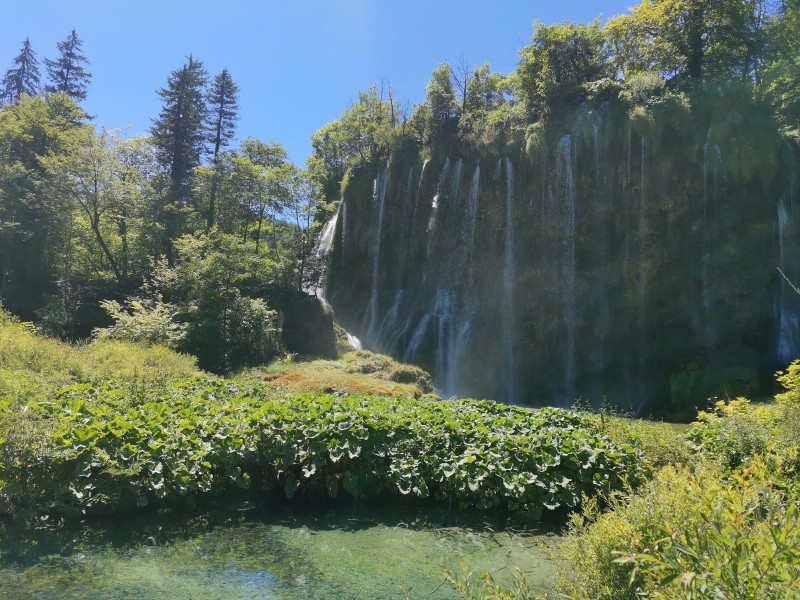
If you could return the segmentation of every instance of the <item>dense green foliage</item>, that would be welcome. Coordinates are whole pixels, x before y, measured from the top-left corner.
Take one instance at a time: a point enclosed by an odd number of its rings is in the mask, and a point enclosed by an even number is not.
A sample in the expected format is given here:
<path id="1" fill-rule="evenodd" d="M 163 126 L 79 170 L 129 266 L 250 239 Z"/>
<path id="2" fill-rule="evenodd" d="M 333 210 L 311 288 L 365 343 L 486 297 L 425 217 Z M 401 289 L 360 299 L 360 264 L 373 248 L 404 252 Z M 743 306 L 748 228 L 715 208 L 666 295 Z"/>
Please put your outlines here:
<path id="1" fill-rule="evenodd" d="M 29 401 L 24 407 L 7 401 L 3 403 L 2 492 L 6 508 L 61 512 L 127 510 L 156 501 L 184 502 L 203 492 L 222 492 L 234 487 L 279 488 L 284 495 L 374 497 L 381 494 L 437 499 L 485 509 L 500 507 L 539 519 L 543 510 L 575 506 L 582 494 L 608 493 L 636 475 L 636 453 L 590 431 L 583 417 L 557 408 L 533 411 L 474 401 L 447 402 L 360 397 L 305 396 L 285 397 L 264 387 L 241 387 L 225 381 L 201 379 L 170 381 L 139 380 L 126 383 L 109 379 L 62 388 L 51 397 Z"/>
<path id="2" fill-rule="evenodd" d="M 797 511 L 797 499 L 776 488 L 762 468 L 746 476 L 730 478 L 718 467 L 708 465 L 693 472 L 672 467 L 663 470 L 637 493 L 617 498 L 608 513 L 585 511 L 582 517 L 575 515 L 570 532 L 560 549 L 571 565 L 563 579 L 571 597 L 616 599 L 645 597 L 670 598 L 791 598 L 796 586 L 800 556 L 797 551 L 800 540 L 800 516 Z"/>
<path id="3" fill-rule="evenodd" d="M 782 399 L 778 404 L 753 405 L 744 399 L 718 403 L 713 412 L 704 412 L 684 436 L 695 454 L 658 471 L 652 481 L 636 491 L 610 496 L 611 510 L 603 513 L 590 502 L 580 515 L 575 515 L 560 553 L 569 566 L 564 572 L 563 585 L 570 597 L 587 598 L 798 598 L 800 563 L 800 443 L 800 411 Z M 797 394 L 797 381 L 782 375 L 783 384 L 789 384 L 785 395 Z M 796 372 L 799 363 L 794 363 L 789 372 Z"/>

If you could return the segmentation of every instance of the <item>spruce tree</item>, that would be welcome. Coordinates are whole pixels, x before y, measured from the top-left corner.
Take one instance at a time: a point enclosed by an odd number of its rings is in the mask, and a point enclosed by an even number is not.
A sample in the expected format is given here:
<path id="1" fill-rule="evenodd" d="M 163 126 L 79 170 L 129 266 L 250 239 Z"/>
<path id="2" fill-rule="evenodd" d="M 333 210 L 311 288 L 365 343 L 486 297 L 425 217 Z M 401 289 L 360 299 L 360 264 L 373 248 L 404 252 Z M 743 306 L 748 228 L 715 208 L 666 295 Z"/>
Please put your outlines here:
<path id="1" fill-rule="evenodd" d="M 195 168 L 199 165 L 207 135 L 207 108 L 205 102 L 205 87 L 207 80 L 207 73 L 202 63 L 190 56 L 187 63 L 169 76 L 166 88 L 157 91 L 162 100 L 162 108 L 159 118 L 154 121 L 150 131 L 162 161 L 170 174 L 171 191 L 177 195 L 176 199 L 186 201 L 189 188 L 189 180 Z"/>
<path id="2" fill-rule="evenodd" d="M 212 149 L 212 164 L 215 171 L 211 189 L 207 218 L 207 231 L 213 227 L 215 218 L 217 185 L 216 169 L 219 162 L 219 154 L 221 149 L 226 147 L 235 134 L 235 123 L 238 118 L 238 96 L 239 88 L 234 82 L 228 70 L 224 69 L 214 80 L 208 93 L 207 99 L 210 123 L 209 134 L 209 142 Z"/>
<path id="3" fill-rule="evenodd" d="M 36 54 L 32 48 L 28 37 L 24 42 L 20 53 L 14 60 L 15 67 L 8 70 L 0 83 L 2 90 L 0 94 L 0 100 L 5 103 L 12 103 L 18 101 L 23 94 L 34 96 L 40 93 L 40 76 Z"/>
<path id="4" fill-rule="evenodd" d="M 205 101 L 205 88 L 208 76 L 203 64 L 190 55 L 187 63 L 170 74 L 166 87 L 157 92 L 162 100 L 161 113 L 151 126 L 151 135 L 161 162 L 169 174 L 170 183 L 165 222 L 165 246 L 168 260 L 172 263 L 172 240 L 181 234 L 180 223 L 183 208 L 192 203 L 191 192 L 191 181 L 195 168 L 199 165 L 207 137 L 207 121 L 208 113 Z"/>
<path id="5" fill-rule="evenodd" d="M 86 71 L 84 67 L 88 62 L 82 51 L 82 42 L 77 36 L 76 31 L 72 30 L 66 40 L 57 44 L 60 55 L 56 60 L 45 59 L 45 64 L 51 84 L 46 86 L 46 92 L 51 93 L 65 93 L 78 103 L 86 99 L 86 90 L 91 79 L 91 74 Z"/>

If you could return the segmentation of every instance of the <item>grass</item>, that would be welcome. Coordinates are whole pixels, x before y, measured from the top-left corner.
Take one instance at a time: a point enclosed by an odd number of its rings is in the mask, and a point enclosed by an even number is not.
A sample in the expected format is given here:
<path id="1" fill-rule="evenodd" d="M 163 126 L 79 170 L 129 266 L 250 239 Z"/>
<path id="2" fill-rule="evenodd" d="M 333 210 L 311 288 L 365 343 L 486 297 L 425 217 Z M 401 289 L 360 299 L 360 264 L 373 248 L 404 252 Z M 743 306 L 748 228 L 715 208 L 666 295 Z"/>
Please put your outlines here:
<path id="1" fill-rule="evenodd" d="M 240 375 L 238 379 L 265 382 L 288 393 L 347 394 L 367 394 L 399 398 L 419 398 L 434 392 L 430 375 L 418 367 L 397 362 L 389 357 L 366 351 L 354 351 L 343 354 L 338 360 L 324 360 L 311 357 L 294 356 L 274 362 L 267 366 L 248 370 Z"/>
<path id="2" fill-rule="evenodd" d="M 38 334 L 31 324 L 21 322 L 0 308 L 0 390 L 7 394 L 24 393 L 49 385 L 63 385 L 99 377 L 129 377 L 142 376 L 191 377 L 201 375 L 194 357 L 159 346 L 146 346 L 122 341 L 108 340 L 75 345 L 44 337 Z"/>

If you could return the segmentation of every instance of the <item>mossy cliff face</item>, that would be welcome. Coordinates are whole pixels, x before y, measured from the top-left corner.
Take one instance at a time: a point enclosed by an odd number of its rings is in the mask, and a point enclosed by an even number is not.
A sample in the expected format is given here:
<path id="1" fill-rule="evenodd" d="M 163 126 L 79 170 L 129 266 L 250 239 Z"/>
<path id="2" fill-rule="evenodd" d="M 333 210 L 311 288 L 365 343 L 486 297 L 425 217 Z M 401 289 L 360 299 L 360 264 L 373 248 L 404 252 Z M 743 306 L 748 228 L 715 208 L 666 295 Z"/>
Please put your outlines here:
<path id="1" fill-rule="evenodd" d="M 689 404 L 700 405 L 705 400 L 670 393 L 675 376 L 697 369 L 756 368 L 763 378 L 797 354 L 798 297 L 783 283 L 776 267 L 799 276 L 794 150 L 758 110 L 721 101 L 703 112 L 670 105 L 630 114 L 611 105 L 581 109 L 561 131 L 541 132 L 532 128 L 524 142 L 506 144 L 502 150 L 456 147 L 425 160 L 416 152 L 397 152 L 387 165 L 364 166 L 346 176 L 330 261 L 327 295 L 338 320 L 370 347 L 431 369 L 440 392 L 532 404 L 569 404 L 579 395 L 597 402 L 604 396 L 624 405 L 674 414 Z"/>

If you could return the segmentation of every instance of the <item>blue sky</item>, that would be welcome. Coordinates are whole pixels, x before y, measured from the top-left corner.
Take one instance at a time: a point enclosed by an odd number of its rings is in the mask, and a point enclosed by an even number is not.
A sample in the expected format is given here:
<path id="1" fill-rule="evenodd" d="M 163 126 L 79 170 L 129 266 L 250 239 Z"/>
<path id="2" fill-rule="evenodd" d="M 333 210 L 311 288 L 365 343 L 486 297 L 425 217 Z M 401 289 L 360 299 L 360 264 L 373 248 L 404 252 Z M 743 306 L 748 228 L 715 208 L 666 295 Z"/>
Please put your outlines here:
<path id="1" fill-rule="evenodd" d="M 0 71 L 7 70 L 27 35 L 40 59 L 56 56 L 56 45 L 74 28 L 83 41 L 93 78 L 85 106 L 98 124 L 109 128 L 131 126 L 131 133 L 145 133 L 160 107 L 156 90 L 163 86 L 170 71 L 181 66 L 189 52 L 202 61 L 212 75 L 227 67 L 241 88 L 239 138 L 250 136 L 283 142 L 295 162 L 302 163 L 310 150 L 310 135 L 324 124 L 339 117 L 359 91 L 384 78 L 394 84 L 397 97 L 419 103 L 432 70 L 444 60 L 456 61 L 462 54 L 473 66 L 488 61 L 494 70 L 508 73 L 515 67 L 518 50 L 529 42 L 534 19 L 552 23 L 566 20 L 586 22 L 602 15 L 604 19 L 626 11 L 636 0 L 560 0 L 555 2 L 527 0 L 409 0 L 401 3 L 378 0 L 290 0 L 285 2 L 230 0 L 4 0 L 0 13 Z"/>

